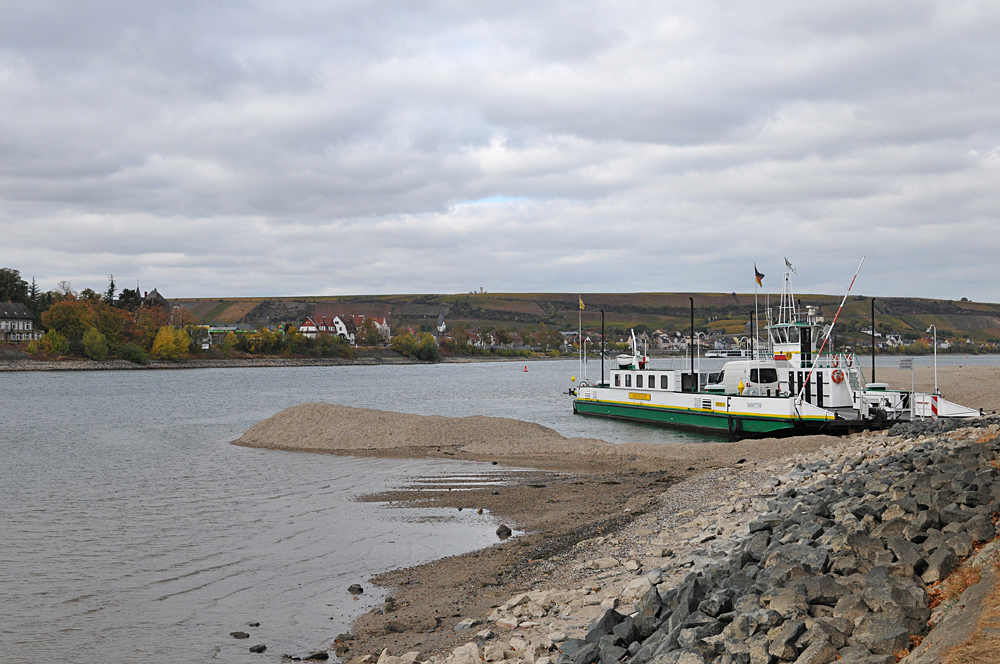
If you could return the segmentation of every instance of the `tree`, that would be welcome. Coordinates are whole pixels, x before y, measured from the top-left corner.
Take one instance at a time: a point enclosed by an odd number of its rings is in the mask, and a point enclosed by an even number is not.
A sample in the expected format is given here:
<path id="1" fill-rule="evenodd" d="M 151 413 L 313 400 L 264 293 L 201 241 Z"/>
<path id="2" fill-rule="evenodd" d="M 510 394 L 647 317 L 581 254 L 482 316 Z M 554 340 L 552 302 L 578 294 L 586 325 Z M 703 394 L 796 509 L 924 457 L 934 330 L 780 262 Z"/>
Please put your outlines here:
<path id="1" fill-rule="evenodd" d="M 11 268 L 0 268 L 0 302 L 10 302 L 30 305 L 29 290 L 28 284 L 20 277 L 19 271 Z"/>
<path id="2" fill-rule="evenodd" d="M 377 346 L 381 339 L 377 326 L 372 319 L 365 319 L 362 324 L 359 330 L 359 334 L 362 344 L 366 346 Z"/>
<path id="3" fill-rule="evenodd" d="M 237 336 L 233 331 L 229 331 L 220 345 L 223 352 L 228 354 L 233 352 L 238 347 L 238 340 Z"/>
<path id="4" fill-rule="evenodd" d="M 54 330 L 50 330 L 38 340 L 30 342 L 27 347 L 27 352 L 35 355 L 56 356 L 68 354 L 70 349 L 68 342 L 63 336 Z"/>
<path id="5" fill-rule="evenodd" d="M 104 295 L 105 302 L 109 305 L 113 306 L 115 302 L 115 298 L 116 286 L 114 281 L 113 274 L 109 274 L 109 285 Z"/>
<path id="6" fill-rule="evenodd" d="M 176 329 L 169 326 L 164 326 L 159 329 L 154 340 L 152 347 L 151 355 L 160 359 L 176 360 L 188 352 L 190 342 L 190 338 L 186 332 L 182 329 Z"/>
<path id="7" fill-rule="evenodd" d="M 137 289 L 131 289 L 125 288 L 119 293 L 116 306 L 125 310 L 133 311 L 139 308 L 142 303 L 142 299 Z"/>
<path id="8" fill-rule="evenodd" d="M 106 337 L 96 328 L 91 327 L 84 333 L 82 341 L 85 354 L 90 359 L 99 361 L 106 359 L 108 352 L 108 345 Z"/>
<path id="9" fill-rule="evenodd" d="M 49 310 L 42 314 L 42 323 L 48 330 L 54 330 L 64 337 L 70 344 L 71 348 L 76 347 L 77 353 L 83 336 L 87 329 L 94 326 L 94 322 L 92 312 L 86 301 L 78 300 L 71 295 L 65 299 L 52 305 Z"/>

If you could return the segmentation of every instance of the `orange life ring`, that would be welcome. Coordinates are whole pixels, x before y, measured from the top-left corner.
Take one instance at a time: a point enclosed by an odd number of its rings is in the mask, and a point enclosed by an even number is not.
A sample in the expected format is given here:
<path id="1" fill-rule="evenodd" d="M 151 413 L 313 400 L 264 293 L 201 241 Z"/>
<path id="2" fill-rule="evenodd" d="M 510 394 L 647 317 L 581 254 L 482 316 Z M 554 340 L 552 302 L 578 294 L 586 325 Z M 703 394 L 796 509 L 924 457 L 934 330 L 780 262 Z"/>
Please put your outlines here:
<path id="1" fill-rule="evenodd" d="M 834 383 L 839 384 L 844 380 L 844 373 L 840 369 L 836 369 L 831 373 L 831 378 Z"/>
<path id="2" fill-rule="evenodd" d="M 847 367 L 851 367 L 853 363 L 853 355 L 847 355 L 846 358 L 846 365 Z"/>
<path id="3" fill-rule="evenodd" d="M 832 359 L 832 363 L 833 367 L 838 367 L 839 365 L 839 355 L 834 355 Z"/>

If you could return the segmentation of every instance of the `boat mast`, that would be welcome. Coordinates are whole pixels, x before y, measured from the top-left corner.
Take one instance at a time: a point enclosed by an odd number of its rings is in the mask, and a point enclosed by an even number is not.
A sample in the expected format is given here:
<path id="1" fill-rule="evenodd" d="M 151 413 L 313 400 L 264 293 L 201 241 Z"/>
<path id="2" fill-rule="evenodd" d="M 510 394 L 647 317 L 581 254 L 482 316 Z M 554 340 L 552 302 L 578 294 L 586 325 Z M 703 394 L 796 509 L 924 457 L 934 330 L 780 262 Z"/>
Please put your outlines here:
<path id="1" fill-rule="evenodd" d="M 831 324 L 817 353 L 817 358 L 820 357 L 830 337 L 845 303 L 851 291 L 866 257 L 863 256 Z M 810 371 L 806 378 L 802 383 L 796 398 L 800 403 L 803 394 L 812 377 L 815 372 L 817 362 L 812 362 Z"/>

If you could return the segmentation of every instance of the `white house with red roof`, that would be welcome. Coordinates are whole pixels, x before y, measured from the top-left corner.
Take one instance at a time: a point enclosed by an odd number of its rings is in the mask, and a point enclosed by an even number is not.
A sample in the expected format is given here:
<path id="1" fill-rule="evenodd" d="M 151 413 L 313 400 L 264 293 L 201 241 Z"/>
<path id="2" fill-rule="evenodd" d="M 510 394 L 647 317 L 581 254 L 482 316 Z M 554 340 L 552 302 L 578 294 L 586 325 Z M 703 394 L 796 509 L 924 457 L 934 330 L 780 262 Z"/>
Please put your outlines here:
<path id="1" fill-rule="evenodd" d="M 345 317 L 335 316 L 331 318 L 324 316 L 309 316 L 299 327 L 299 332 L 309 338 L 314 338 L 319 334 L 329 334 L 339 336 L 352 344 L 356 344 L 357 328 L 352 317 Z"/>
<path id="2" fill-rule="evenodd" d="M 338 335 L 353 345 L 356 345 L 358 331 L 365 320 L 372 320 L 375 324 L 378 333 L 385 339 L 389 339 L 391 334 L 390 328 L 386 318 L 367 318 L 362 315 L 338 315 L 328 318 L 324 316 L 315 316 L 306 317 L 304 322 L 298 328 L 300 333 L 309 338 L 314 338 L 321 333 Z"/>

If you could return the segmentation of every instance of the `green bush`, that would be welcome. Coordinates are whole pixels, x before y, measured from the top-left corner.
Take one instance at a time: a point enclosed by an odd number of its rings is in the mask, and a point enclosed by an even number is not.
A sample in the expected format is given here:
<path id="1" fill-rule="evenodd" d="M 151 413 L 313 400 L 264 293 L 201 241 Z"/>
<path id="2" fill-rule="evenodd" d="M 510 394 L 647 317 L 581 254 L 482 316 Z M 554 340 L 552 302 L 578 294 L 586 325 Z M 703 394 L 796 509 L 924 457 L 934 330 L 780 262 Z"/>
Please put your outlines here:
<path id="1" fill-rule="evenodd" d="M 85 355 L 92 360 L 101 361 L 107 358 L 108 352 L 108 345 L 106 337 L 99 331 L 95 327 L 91 327 L 83 334 L 82 343 Z"/>
<path id="2" fill-rule="evenodd" d="M 38 340 L 30 342 L 26 351 L 34 355 L 53 356 L 67 355 L 71 348 L 66 338 L 61 334 L 54 330 L 50 330 Z"/>
<path id="3" fill-rule="evenodd" d="M 415 354 L 418 359 L 430 362 L 437 362 L 440 358 L 440 353 L 438 345 L 436 341 L 432 335 L 423 332 L 420 336 L 420 341 Z"/>
<path id="4" fill-rule="evenodd" d="M 138 364 L 145 365 L 149 363 L 149 357 L 145 351 L 138 345 L 131 343 L 126 343 L 119 348 L 119 356 L 123 359 L 130 362 Z"/>

